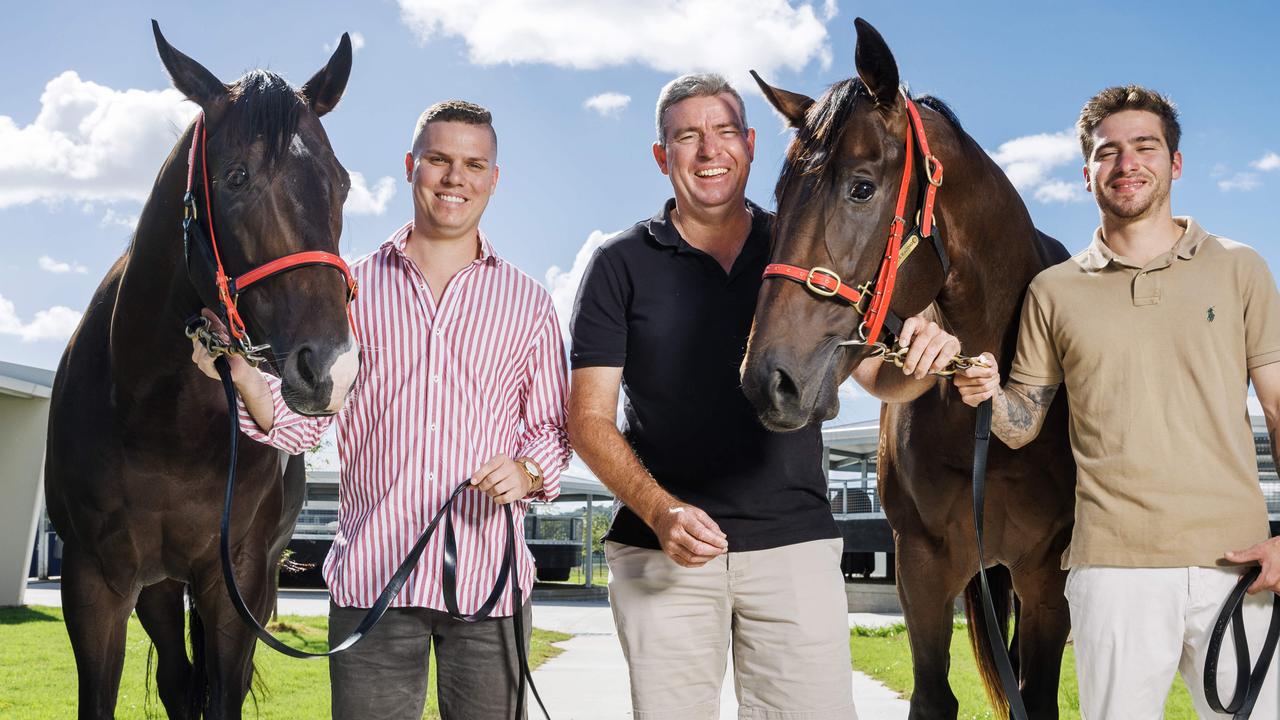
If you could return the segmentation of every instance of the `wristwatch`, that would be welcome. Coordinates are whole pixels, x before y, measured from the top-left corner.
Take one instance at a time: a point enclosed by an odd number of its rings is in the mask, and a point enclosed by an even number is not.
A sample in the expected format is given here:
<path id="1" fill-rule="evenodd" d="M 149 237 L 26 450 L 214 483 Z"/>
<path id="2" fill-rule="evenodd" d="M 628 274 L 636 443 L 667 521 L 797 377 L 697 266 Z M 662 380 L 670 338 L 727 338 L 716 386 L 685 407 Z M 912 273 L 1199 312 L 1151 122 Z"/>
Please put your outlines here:
<path id="1" fill-rule="evenodd" d="M 518 461 L 519 465 L 530 478 L 532 482 L 530 492 L 536 492 L 542 488 L 544 480 L 542 473 L 536 463 L 528 459 L 523 459 Z"/>

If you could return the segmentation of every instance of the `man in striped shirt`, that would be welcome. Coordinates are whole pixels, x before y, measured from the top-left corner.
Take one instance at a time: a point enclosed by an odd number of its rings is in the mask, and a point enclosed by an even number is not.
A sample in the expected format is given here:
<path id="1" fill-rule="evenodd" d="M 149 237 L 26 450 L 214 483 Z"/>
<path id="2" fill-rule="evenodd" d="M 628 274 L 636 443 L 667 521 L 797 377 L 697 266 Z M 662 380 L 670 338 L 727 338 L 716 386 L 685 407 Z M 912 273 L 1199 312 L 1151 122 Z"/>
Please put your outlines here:
<path id="1" fill-rule="evenodd" d="M 454 502 L 460 611 L 474 613 L 495 583 L 505 548 L 505 520 L 498 505 L 512 503 L 518 529 L 530 500 L 550 501 L 559 494 L 558 476 L 570 457 L 565 429 L 567 381 L 564 350 L 550 296 L 538 283 L 498 256 L 478 225 L 498 179 L 497 142 L 489 111 L 465 101 L 433 104 L 419 119 L 405 163 L 414 203 L 414 218 L 374 252 L 351 264 L 361 292 L 351 309 L 363 351 L 356 385 L 344 408 L 333 418 L 303 417 L 287 409 L 278 380 L 233 357 L 233 378 L 241 398 L 241 421 L 246 435 L 292 454 L 309 450 L 333 422 L 342 466 L 338 530 L 323 571 L 331 593 L 330 642 L 334 645 L 355 628 L 426 525 L 459 483 L 468 478 L 476 486 Z M 517 673 L 511 614 L 523 612 L 526 647 L 531 620 L 530 604 L 514 609 L 509 589 L 502 595 L 492 619 L 472 624 L 454 620 L 446 613 L 441 587 L 443 541 L 437 533 L 383 620 L 363 641 L 330 660 L 334 718 L 420 718 L 426 698 L 429 649 L 435 647 L 439 707 L 444 718 L 508 720 L 514 713 Z M 535 576 L 532 558 L 518 530 L 519 583 L 527 599 Z M 211 361 L 197 343 L 194 359 L 214 378 Z"/>

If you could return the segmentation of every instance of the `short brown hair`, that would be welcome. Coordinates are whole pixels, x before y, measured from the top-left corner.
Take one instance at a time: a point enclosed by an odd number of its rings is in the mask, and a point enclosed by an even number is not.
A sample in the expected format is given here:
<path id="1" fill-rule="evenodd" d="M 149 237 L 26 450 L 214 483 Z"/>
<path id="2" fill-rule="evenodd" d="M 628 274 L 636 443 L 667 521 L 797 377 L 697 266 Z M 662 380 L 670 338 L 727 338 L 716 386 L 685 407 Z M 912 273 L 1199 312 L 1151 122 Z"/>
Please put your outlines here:
<path id="1" fill-rule="evenodd" d="M 482 106 L 463 100 L 456 99 L 437 102 L 426 109 L 420 116 L 416 124 L 411 146 L 411 151 L 415 157 L 418 156 L 420 139 L 427 125 L 432 122 L 459 122 L 465 124 L 488 127 L 493 138 L 496 153 L 497 141 L 496 132 L 493 127 L 491 112 Z"/>
<path id="2" fill-rule="evenodd" d="M 1167 96 L 1139 85 L 1130 85 L 1108 87 L 1089 99 L 1082 109 L 1076 125 L 1083 155 L 1087 163 L 1094 148 L 1093 133 L 1101 122 L 1111 115 L 1128 110 L 1136 110 L 1150 112 L 1158 116 L 1162 123 L 1164 136 L 1171 156 L 1178 151 L 1181 132 L 1176 105 Z"/>

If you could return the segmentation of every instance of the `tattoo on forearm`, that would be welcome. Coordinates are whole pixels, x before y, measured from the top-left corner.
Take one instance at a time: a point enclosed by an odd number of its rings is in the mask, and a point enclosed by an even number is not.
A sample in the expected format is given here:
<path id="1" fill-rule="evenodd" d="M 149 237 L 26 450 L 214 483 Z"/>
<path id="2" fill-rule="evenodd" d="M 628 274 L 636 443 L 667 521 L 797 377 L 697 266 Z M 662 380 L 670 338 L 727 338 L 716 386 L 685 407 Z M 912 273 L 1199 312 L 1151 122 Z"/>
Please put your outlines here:
<path id="1" fill-rule="evenodd" d="M 994 409 L 992 427 L 997 436 L 1012 446 L 1021 446 L 1036 436 L 1056 393 L 1058 385 L 1042 386 L 1031 386 L 1011 383 L 1000 396 L 1001 400 Z"/>

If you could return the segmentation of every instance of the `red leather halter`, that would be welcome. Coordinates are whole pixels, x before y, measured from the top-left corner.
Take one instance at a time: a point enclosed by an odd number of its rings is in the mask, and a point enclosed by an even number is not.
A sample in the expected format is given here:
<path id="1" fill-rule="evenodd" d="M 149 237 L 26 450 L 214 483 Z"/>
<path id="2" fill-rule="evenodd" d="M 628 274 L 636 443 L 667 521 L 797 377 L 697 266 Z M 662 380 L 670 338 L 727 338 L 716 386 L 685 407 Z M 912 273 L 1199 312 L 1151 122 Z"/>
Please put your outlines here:
<path id="1" fill-rule="evenodd" d="M 204 213 L 215 272 L 215 280 L 219 303 L 233 342 L 230 350 L 251 360 L 262 360 L 260 353 L 270 345 L 254 345 L 250 340 L 243 320 L 238 310 L 239 295 L 248 287 L 267 278 L 299 267 L 319 265 L 332 267 L 342 273 L 348 288 L 348 317 L 351 322 L 350 303 L 357 296 L 358 286 L 345 261 L 338 255 L 322 251 L 303 251 L 278 258 L 235 277 L 228 276 L 221 260 L 213 223 L 211 207 L 211 194 L 207 160 L 207 130 L 202 112 L 196 119 L 188 156 L 188 173 L 184 205 L 184 237 L 187 244 L 188 267 L 190 263 L 191 225 L 198 225 L 199 211 L 193 190 L 197 151 L 199 152 L 204 200 Z"/>
<path id="2" fill-rule="evenodd" d="M 905 210 L 914 168 L 915 145 L 917 141 L 922 156 L 927 184 L 919 214 L 919 233 L 922 238 L 932 237 L 933 215 L 937 189 L 942 185 L 943 165 L 930 151 L 926 133 L 916 104 L 904 95 L 908 118 L 905 139 L 905 155 L 903 172 L 887 243 L 879 270 L 873 281 L 854 287 L 842 281 L 838 272 L 818 266 L 808 269 L 793 265 L 778 263 L 766 265 L 763 278 L 784 278 L 802 283 L 812 292 L 823 297 L 838 297 L 850 303 L 864 318 L 858 329 L 859 337 L 868 344 L 876 342 L 888 316 L 900 261 L 903 237 L 906 231 Z"/>

